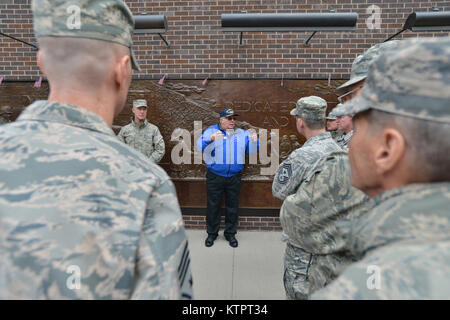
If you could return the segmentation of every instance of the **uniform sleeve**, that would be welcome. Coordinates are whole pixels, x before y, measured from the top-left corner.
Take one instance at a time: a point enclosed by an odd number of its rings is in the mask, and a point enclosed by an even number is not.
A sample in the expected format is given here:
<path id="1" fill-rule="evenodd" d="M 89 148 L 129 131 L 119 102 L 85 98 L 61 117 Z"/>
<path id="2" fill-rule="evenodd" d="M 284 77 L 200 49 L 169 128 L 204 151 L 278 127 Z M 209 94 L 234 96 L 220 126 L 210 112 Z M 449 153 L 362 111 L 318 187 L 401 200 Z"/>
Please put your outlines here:
<path id="1" fill-rule="evenodd" d="M 165 153 L 165 144 L 162 136 L 158 128 L 156 128 L 154 138 L 154 150 L 150 157 L 156 163 L 160 162 L 163 157 Z"/>
<path id="2" fill-rule="evenodd" d="M 274 177 L 272 186 L 272 190 L 273 196 L 283 200 L 288 196 L 295 193 L 301 183 L 304 174 L 306 169 L 301 160 L 301 153 L 297 152 L 293 152 L 286 160 L 281 163 Z"/>
<path id="3" fill-rule="evenodd" d="M 447 299 L 450 295 L 450 271 L 448 267 L 450 260 L 450 246 L 446 240 L 440 242 L 435 240 L 427 241 L 415 241 L 405 242 L 401 241 L 375 249 L 361 260 L 352 264 L 344 270 L 342 274 L 327 286 L 313 294 L 310 298 L 315 300 L 324 299 L 356 299 L 373 300 L 377 299 L 390 300 L 412 300 Z"/>
<path id="4" fill-rule="evenodd" d="M 147 208 L 140 237 L 137 253 L 137 260 L 135 286 L 131 296 L 132 299 L 193 299 L 192 273 L 191 273 L 189 248 L 181 214 L 173 183 L 168 179 L 157 188 L 153 192 L 147 204 Z"/>

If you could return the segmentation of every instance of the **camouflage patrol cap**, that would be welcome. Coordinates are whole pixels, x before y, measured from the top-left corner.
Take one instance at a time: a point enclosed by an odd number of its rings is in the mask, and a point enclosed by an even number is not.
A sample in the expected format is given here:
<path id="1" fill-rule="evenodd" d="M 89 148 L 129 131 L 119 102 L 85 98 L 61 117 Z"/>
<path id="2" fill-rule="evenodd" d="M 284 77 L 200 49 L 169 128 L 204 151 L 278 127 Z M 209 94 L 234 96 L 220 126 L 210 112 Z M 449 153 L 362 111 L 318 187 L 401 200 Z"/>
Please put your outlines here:
<path id="1" fill-rule="evenodd" d="M 346 112 L 346 107 L 345 109 L 344 104 L 340 103 L 333 109 L 333 111 L 335 116 L 337 117 L 341 117 L 346 115 L 350 115 L 350 114 Z"/>
<path id="2" fill-rule="evenodd" d="M 370 65 L 380 54 L 386 50 L 395 49 L 402 41 L 398 40 L 392 40 L 386 42 L 380 43 L 373 46 L 357 57 L 352 63 L 350 80 L 349 80 L 335 90 L 339 91 L 343 91 L 348 87 L 356 83 L 365 79 Z"/>
<path id="3" fill-rule="evenodd" d="M 145 99 L 138 99 L 133 101 L 133 106 L 134 108 L 145 107 L 147 108 L 148 107 L 147 102 Z"/>
<path id="4" fill-rule="evenodd" d="M 402 46 L 393 50 L 388 50 L 378 57 L 370 67 L 366 81 L 360 95 L 344 104 L 341 113 L 346 114 L 353 114 L 363 112 L 370 109 L 374 109 L 398 115 L 437 122 L 450 123 L 450 110 L 449 106 L 450 96 L 450 37 L 441 38 L 404 40 Z"/>
<path id="5" fill-rule="evenodd" d="M 291 110 L 290 114 L 301 118 L 307 120 L 321 120 L 325 119 L 326 110 L 327 104 L 325 100 L 319 97 L 315 96 L 311 96 L 305 97 L 299 99 L 296 104 L 296 108 Z"/>
<path id="6" fill-rule="evenodd" d="M 336 120 L 337 118 L 335 111 L 337 109 L 335 108 L 331 110 L 326 118 L 328 120 Z M 338 106 L 340 105 L 339 103 Z"/>
<path id="7" fill-rule="evenodd" d="M 134 70 L 141 71 L 132 49 L 132 37 L 134 30 L 134 18 L 128 6 L 121 0 L 33 0 L 32 4 L 34 31 L 36 38 L 43 37 L 70 37 L 94 39 L 117 43 L 125 46 L 129 48 L 132 65 Z"/>

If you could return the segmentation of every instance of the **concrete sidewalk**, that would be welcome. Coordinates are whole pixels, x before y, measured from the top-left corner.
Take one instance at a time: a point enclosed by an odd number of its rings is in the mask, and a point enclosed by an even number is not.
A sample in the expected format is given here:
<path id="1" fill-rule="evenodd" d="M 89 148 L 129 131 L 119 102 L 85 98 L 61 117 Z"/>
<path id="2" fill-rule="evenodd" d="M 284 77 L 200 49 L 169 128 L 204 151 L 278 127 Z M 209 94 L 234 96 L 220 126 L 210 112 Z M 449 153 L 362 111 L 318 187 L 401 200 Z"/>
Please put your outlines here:
<path id="1" fill-rule="evenodd" d="M 285 245 L 281 240 L 281 232 L 273 231 L 238 231 L 236 237 L 240 245 L 236 248 L 231 248 L 221 232 L 212 247 L 207 248 L 204 244 L 207 235 L 205 230 L 186 229 L 191 255 L 191 268 L 193 275 L 194 295 L 197 300 L 286 300 L 283 284 L 283 258 Z"/>

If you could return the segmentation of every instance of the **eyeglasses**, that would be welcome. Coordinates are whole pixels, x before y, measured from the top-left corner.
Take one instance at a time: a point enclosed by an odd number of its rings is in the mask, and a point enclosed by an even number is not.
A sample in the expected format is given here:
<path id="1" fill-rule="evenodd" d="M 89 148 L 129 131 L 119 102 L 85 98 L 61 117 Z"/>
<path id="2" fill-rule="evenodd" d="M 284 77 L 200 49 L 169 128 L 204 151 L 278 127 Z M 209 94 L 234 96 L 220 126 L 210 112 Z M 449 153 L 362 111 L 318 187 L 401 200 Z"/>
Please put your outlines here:
<path id="1" fill-rule="evenodd" d="M 362 85 L 361 85 L 338 97 L 338 101 L 341 103 L 343 103 L 353 98 L 355 92 L 359 90 L 364 86 Z"/>
<path id="2" fill-rule="evenodd" d="M 232 120 L 236 120 L 236 117 L 226 117 L 227 120 L 232 121 Z"/>

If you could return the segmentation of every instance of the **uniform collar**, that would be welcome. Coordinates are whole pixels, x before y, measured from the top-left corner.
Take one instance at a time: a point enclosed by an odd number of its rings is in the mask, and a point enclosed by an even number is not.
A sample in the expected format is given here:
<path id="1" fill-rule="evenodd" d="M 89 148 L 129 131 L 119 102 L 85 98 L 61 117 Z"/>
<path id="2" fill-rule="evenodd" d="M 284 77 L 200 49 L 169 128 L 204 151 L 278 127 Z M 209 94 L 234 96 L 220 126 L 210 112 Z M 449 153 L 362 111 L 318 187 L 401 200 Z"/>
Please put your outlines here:
<path id="1" fill-rule="evenodd" d="M 306 141 L 304 145 L 314 144 L 318 141 L 326 139 L 331 138 L 331 133 L 326 131 L 315 135 L 311 137 Z"/>
<path id="2" fill-rule="evenodd" d="M 136 123 L 133 116 L 131 120 L 133 124 L 136 128 L 142 128 L 146 126 L 147 126 L 148 122 L 147 119 L 145 119 L 143 124 L 142 125 L 138 125 L 137 122 Z"/>
<path id="3" fill-rule="evenodd" d="M 353 134 L 353 130 L 351 130 L 351 131 L 344 135 L 343 137 L 344 141 L 348 142 L 352 136 Z"/>
<path id="4" fill-rule="evenodd" d="M 352 252 L 360 254 L 392 242 L 416 240 L 421 241 L 433 239 L 449 239 L 448 227 L 450 227 L 448 219 L 442 215 L 447 213 L 441 205 L 445 203 L 450 193 L 450 182 L 434 182 L 432 183 L 422 183 L 410 184 L 386 191 L 369 200 L 361 210 L 359 218 L 346 225 L 344 231 L 348 239 L 348 247 Z"/>
<path id="5" fill-rule="evenodd" d="M 17 121 L 24 121 L 31 120 L 61 123 L 71 126 L 83 128 L 90 130 L 99 132 L 110 135 L 115 135 L 113 131 L 101 117 L 93 112 L 83 108 L 73 105 L 45 100 L 39 100 L 25 108 L 25 109 L 18 118 Z"/>
<path id="6" fill-rule="evenodd" d="M 450 187 L 450 182 L 432 182 L 428 183 L 417 183 L 405 185 L 400 187 L 385 191 L 379 194 L 372 199 L 373 204 L 377 205 L 384 202 L 389 199 L 406 194 L 411 194 L 416 195 L 421 192 L 425 194 L 428 193 L 435 193 L 435 194 L 444 190 L 445 190 L 447 193 Z"/>

